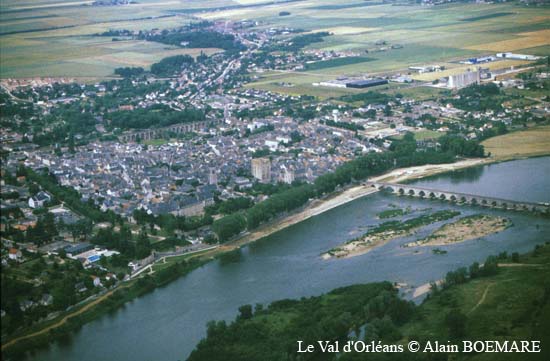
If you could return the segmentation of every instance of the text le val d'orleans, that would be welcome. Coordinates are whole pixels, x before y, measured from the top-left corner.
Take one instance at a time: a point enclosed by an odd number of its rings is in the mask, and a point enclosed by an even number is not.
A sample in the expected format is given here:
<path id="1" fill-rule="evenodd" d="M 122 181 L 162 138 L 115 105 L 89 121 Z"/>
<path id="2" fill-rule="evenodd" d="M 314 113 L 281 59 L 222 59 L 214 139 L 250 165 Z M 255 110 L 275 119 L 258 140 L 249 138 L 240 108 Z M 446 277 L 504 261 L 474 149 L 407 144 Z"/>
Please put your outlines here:
<path id="1" fill-rule="evenodd" d="M 497 353 L 534 353 L 541 352 L 540 341 L 468 341 L 464 341 L 457 343 L 433 341 L 427 341 L 423 345 L 416 341 L 410 341 L 406 344 L 384 344 L 380 341 L 363 342 L 363 341 L 349 340 L 345 343 L 326 341 L 318 341 L 315 343 L 306 345 L 303 341 L 297 341 L 297 353 L 311 353 L 315 352 L 332 353 L 348 353 L 352 352 L 367 353 L 397 353 L 406 351 L 413 352 L 436 353 L 440 352 L 453 353 L 461 352 L 468 353 L 473 352 L 478 353 L 482 352 Z"/>

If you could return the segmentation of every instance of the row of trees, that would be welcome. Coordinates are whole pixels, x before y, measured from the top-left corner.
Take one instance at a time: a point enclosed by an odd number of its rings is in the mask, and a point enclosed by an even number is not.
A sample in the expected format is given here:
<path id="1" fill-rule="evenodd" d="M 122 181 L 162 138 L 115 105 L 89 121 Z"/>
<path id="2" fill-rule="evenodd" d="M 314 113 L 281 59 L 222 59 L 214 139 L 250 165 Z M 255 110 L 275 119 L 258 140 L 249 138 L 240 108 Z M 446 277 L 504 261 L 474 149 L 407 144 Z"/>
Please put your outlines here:
<path id="1" fill-rule="evenodd" d="M 295 209 L 307 203 L 309 199 L 325 195 L 332 192 L 337 188 L 387 171 L 393 167 L 413 166 L 430 163 L 434 164 L 452 162 L 456 157 L 450 152 L 443 153 L 434 151 L 416 152 L 400 151 L 400 146 L 394 152 L 376 153 L 370 153 L 343 164 L 333 172 L 325 174 L 317 178 L 313 184 L 298 184 L 289 188 L 284 188 L 279 192 L 273 194 L 266 200 L 255 205 L 239 216 L 226 216 L 214 222 L 214 230 L 221 242 L 225 242 L 231 237 L 239 233 L 245 229 L 242 220 L 246 219 L 246 228 L 251 230 L 281 214 Z M 232 225 L 230 220 L 238 221 L 239 226 Z"/>
<path id="2" fill-rule="evenodd" d="M 182 111 L 175 111 L 165 106 L 157 106 L 156 108 L 140 109 L 136 109 L 130 112 L 128 111 L 116 111 L 109 114 L 111 119 L 110 128 L 131 129 L 142 129 L 164 127 L 178 123 L 201 121 L 205 119 L 205 114 L 202 110 L 191 108 L 187 108 Z"/>
<path id="3" fill-rule="evenodd" d="M 266 51 L 270 52 L 277 51 L 284 51 L 295 52 L 311 44 L 321 42 L 323 41 L 323 38 L 331 34 L 327 32 L 317 32 L 315 33 L 295 36 L 287 42 L 273 45 Z"/>
<path id="4" fill-rule="evenodd" d="M 246 49 L 241 43 L 237 41 L 233 35 L 229 34 L 224 34 L 213 31 L 205 30 L 189 31 L 180 29 L 171 32 L 166 30 L 159 34 L 141 34 L 138 38 L 149 41 L 178 46 L 183 46 L 191 48 L 220 48 L 226 50 L 226 52 L 238 52 Z"/>
<path id="5" fill-rule="evenodd" d="M 178 216 L 168 213 L 156 215 L 150 214 L 145 209 L 137 209 L 133 211 L 132 216 L 138 225 L 146 226 L 147 225 L 156 225 L 171 235 L 176 230 L 187 231 L 191 231 L 201 227 L 212 223 L 212 218 L 208 212 L 202 217 L 192 217 Z"/>
<path id="6" fill-rule="evenodd" d="M 145 72 L 144 68 L 140 67 L 119 67 L 121 68 L 116 68 L 114 71 L 115 74 L 125 78 L 133 77 L 141 75 Z"/>

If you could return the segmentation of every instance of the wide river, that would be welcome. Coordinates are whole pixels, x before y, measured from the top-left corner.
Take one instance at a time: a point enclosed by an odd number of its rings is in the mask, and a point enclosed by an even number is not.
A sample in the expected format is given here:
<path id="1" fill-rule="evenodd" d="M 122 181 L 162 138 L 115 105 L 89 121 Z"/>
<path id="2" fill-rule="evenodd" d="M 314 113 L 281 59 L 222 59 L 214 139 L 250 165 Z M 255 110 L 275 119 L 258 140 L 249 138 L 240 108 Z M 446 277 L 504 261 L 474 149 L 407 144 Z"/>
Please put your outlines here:
<path id="1" fill-rule="evenodd" d="M 484 259 L 505 250 L 523 252 L 530 250 L 537 244 L 550 239 L 550 221 L 534 215 L 454 205 L 439 201 L 423 200 L 377 193 L 359 199 L 276 233 L 242 249 L 239 256 L 229 260 L 216 260 L 165 286 L 128 304 L 112 314 L 100 318 L 86 325 L 67 342 L 54 344 L 31 355 L 28 359 L 57 361 L 64 360 L 84 361 L 113 360 L 122 361 L 185 360 L 205 333 L 207 321 L 212 320 L 232 320 L 236 316 L 238 307 L 244 304 L 269 303 L 274 300 L 318 295 L 338 287 L 358 283 L 386 280 L 406 283 L 412 287 L 442 278 L 446 272 Z M 363 233 L 366 226 L 380 223 L 375 214 L 389 208 L 391 204 L 404 208 L 410 206 L 416 211 L 406 217 L 413 217 L 428 210 L 457 209 L 464 215 L 482 212 L 505 216 L 513 220 L 514 226 L 500 233 L 475 240 L 440 248 L 448 250 L 446 255 L 434 255 L 430 247 L 420 248 L 420 252 L 414 253 L 414 249 L 399 247 L 416 236 L 395 240 L 364 255 L 353 258 L 325 261 L 319 257 L 322 252 Z M 522 201 L 550 202 L 550 156 L 483 166 L 420 180 L 415 183 L 443 190 L 449 190 Z M 437 223 L 418 233 L 418 237 L 441 225 Z"/>

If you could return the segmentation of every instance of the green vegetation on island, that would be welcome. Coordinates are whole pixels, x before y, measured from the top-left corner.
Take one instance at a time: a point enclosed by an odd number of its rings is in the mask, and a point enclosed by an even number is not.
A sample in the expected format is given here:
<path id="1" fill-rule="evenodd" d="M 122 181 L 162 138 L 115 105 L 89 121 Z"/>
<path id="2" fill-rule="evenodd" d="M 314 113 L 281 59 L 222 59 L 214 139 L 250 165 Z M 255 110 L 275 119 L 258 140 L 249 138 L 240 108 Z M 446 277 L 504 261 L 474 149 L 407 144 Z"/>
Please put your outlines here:
<path id="1" fill-rule="evenodd" d="M 405 209 L 398 208 L 385 210 L 383 211 L 378 213 L 377 216 L 380 219 L 384 219 L 397 217 L 405 215 L 411 213 L 412 211 L 411 207 L 408 207 Z"/>
<path id="2" fill-rule="evenodd" d="M 348 241 L 342 245 L 332 249 L 322 255 L 323 259 L 329 259 L 333 257 L 340 258 L 345 258 L 360 255 L 369 251 L 373 248 L 384 244 L 391 240 L 408 235 L 412 234 L 415 230 L 427 225 L 437 222 L 447 220 L 455 217 L 461 213 L 458 211 L 446 210 L 442 210 L 432 213 L 423 215 L 403 221 L 396 220 L 384 222 L 376 226 L 361 236 Z"/>

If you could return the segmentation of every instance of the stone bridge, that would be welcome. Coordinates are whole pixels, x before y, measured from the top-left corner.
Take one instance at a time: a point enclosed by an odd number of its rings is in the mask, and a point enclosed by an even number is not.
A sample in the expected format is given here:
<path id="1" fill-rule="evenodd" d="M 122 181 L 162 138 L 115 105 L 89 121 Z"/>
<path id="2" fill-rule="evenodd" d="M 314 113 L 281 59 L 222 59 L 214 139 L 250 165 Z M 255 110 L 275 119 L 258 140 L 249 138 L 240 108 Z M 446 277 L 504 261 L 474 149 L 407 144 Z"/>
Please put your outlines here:
<path id="1" fill-rule="evenodd" d="M 147 140 L 159 138 L 170 132 L 179 134 L 184 133 L 201 130 L 205 128 L 210 124 L 217 122 L 213 120 L 206 120 L 204 121 L 193 122 L 176 124 L 166 127 L 153 129 L 148 129 L 129 132 L 124 133 L 119 136 L 119 140 L 123 142 L 134 142 L 138 140 Z"/>
<path id="2" fill-rule="evenodd" d="M 366 182 L 365 184 L 380 190 L 386 190 L 398 195 L 402 195 L 429 199 L 446 201 L 461 204 L 466 204 L 494 208 L 550 214 L 550 203 L 540 203 L 517 201 L 457 192 L 437 190 L 437 189 L 404 184 L 376 182 Z"/>

